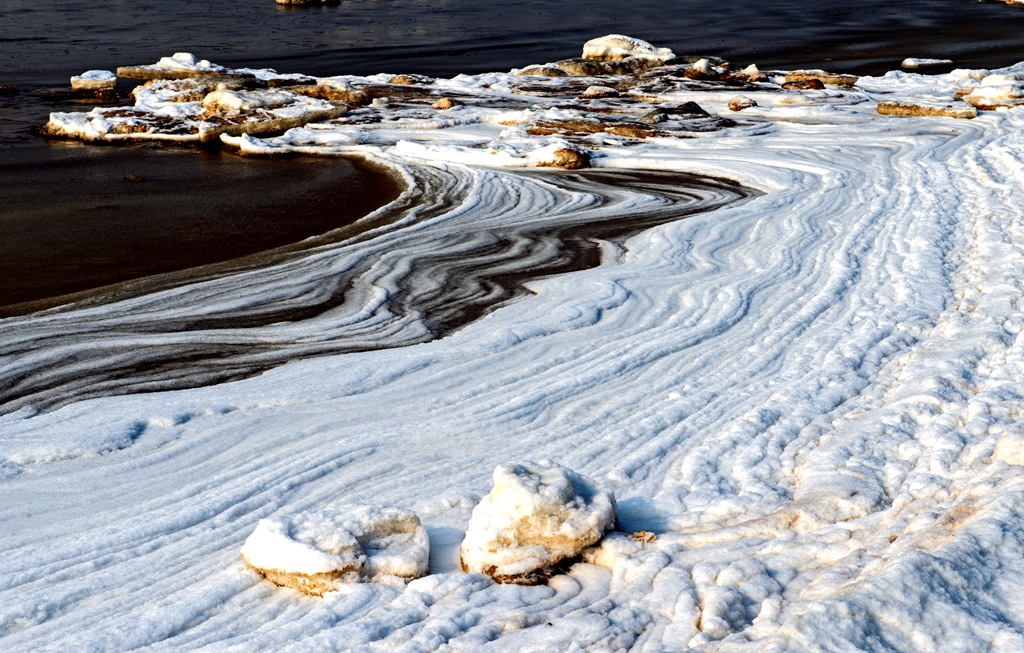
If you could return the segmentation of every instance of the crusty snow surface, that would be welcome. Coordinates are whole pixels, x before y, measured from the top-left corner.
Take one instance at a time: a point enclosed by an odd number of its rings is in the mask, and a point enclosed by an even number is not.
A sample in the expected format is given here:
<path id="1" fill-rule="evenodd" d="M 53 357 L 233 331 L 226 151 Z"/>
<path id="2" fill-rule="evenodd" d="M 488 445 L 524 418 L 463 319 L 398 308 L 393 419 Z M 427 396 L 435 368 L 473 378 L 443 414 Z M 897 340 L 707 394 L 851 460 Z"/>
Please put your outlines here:
<path id="1" fill-rule="evenodd" d="M 593 147 L 595 167 L 676 170 L 729 178 L 762 192 L 747 201 L 649 229 L 608 252 L 599 268 L 530 282 L 530 294 L 439 340 L 292 362 L 250 379 L 197 389 L 90 398 L 39 413 L 26 406 L 0 418 L 0 649 L 7 651 L 256 651 L 938 651 L 1024 651 L 1024 182 L 1024 109 L 981 113 L 975 120 L 878 116 L 876 101 L 952 95 L 970 76 L 891 73 L 848 89 L 789 94 L 743 91 L 760 105 L 736 115 L 736 129 L 626 143 L 611 137 Z M 383 233 L 373 283 L 345 307 L 313 321 L 253 328 L 250 340 L 312 341 L 343 323 L 365 324 L 402 269 L 449 222 L 492 214 L 498 198 L 504 223 L 528 222 L 551 211 L 591 210 L 595 196 L 508 171 L 553 143 L 466 105 L 445 124 L 305 129 L 274 139 L 241 138 L 243 150 L 360 151 L 416 177 L 448 184 L 458 203 L 415 226 L 404 256 L 385 249 L 403 230 Z M 473 507 L 490 489 L 494 466 L 542 457 L 587 475 L 618 499 L 619 532 L 565 574 L 535 588 L 503 585 L 459 569 L 458 550 Z M 276 587 L 242 566 L 238 551 L 260 519 L 352 503 L 395 505 L 416 511 L 431 537 L 430 575 L 405 585 L 353 584 L 318 599 Z M 21 338 L 3 364 L 31 370 L 88 369 L 115 355 L 126 370 L 143 346 L 218 340 L 227 330 L 183 331 L 176 337 L 132 326 L 245 303 L 261 287 L 245 274 L 123 302 L 1 321 L 0 340 Z M 721 116 L 732 94 L 679 92 Z M 447 82 L 472 95 L 507 78 L 493 74 Z M 285 282 L 307 283 L 296 263 L 261 273 Z M 648 193 L 622 191 L 615 206 L 658 204 Z M 658 538 L 636 543 L 627 534 L 643 529 Z M 89 343 L 71 337 L 89 327 Z M 108 353 L 89 357 L 92 342 Z"/>

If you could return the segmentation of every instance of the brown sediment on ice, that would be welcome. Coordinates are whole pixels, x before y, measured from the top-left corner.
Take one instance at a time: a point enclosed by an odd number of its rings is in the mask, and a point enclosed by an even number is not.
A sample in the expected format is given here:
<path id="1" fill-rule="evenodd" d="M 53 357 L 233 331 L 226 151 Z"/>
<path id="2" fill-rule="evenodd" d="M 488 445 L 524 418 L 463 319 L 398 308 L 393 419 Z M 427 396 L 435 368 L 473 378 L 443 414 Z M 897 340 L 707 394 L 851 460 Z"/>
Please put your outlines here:
<path id="1" fill-rule="evenodd" d="M 358 577 L 358 568 L 354 566 L 352 568 L 312 574 L 305 574 L 298 572 L 293 572 L 262 568 L 254 564 L 243 554 L 241 558 L 246 567 L 256 572 L 271 582 L 279 586 L 291 588 L 312 596 L 323 596 L 325 593 L 338 590 L 341 585 L 356 582 L 351 578 Z"/>
<path id="2" fill-rule="evenodd" d="M 830 86 L 849 87 L 854 86 L 860 78 L 853 75 L 832 73 L 821 70 L 797 70 L 786 72 L 785 79 L 785 83 L 802 82 L 806 83 L 811 80 L 815 80 L 824 85 Z"/>
<path id="3" fill-rule="evenodd" d="M 179 68 L 172 68 L 156 65 L 119 66 L 116 70 L 116 75 L 120 78 L 142 80 L 176 80 L 196 78 L 202 78 L 224 80 L 231 80 L 247 78 L 253 78 L 253 75 L 246 73 L 238 73 L 231 71 L 216 71 Z"/>
<path id="4" fill-rule="evenodd" d="M 977 109 L 967 103 L 958 101 L 950 104 L 930 104 L 901 101 L 883 101 L 878 103 L 877 112 L 882 115 L 901 116 L 936 117 L 944 117 L 962 119 L 971 119 L 977 117 Z"/>

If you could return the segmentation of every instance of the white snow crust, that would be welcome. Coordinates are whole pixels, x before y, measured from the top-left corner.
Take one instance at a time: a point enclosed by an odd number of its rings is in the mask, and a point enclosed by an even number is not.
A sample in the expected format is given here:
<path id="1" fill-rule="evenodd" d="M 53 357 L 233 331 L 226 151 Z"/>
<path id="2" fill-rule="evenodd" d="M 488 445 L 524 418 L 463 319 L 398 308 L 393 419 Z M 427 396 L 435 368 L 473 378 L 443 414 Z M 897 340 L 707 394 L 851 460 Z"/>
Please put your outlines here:
<path id="1" fill-rule="evenodd" d="M 409 187 L 360 240 L 321 245 L 268 266 L 129 299 L 0 320 L 3 383 L 14 389 L 43 384 L 0 418 L 0 642 L 4 651 L 310 651 L 687 651 L 726 653 L 821 651 L 1024 651 L 1024 385 L 1024 108 L 980 112 L 973 120 L 878 115 L 879 100 L 950 103 L 959 91 L 1017 85 L 1022 65 L 928 76 L 902 71 L 861 78 L 854 87 L 788 92 L 769 82 L 741 89 L 757 106 L 729 113 L 737 88 L 673 81 L 645 90 L 661 107 L 693 101 L 736 126 L 672 134 L 630 138 L 603 131 L 569 137 L 537 133 L 536 125 L 588 115 L 573 92 L 544 94 L 564 82 L 495 72 L 436 81 L 430 92 L 470 100 L 446 112 L 394 101 L 268 137 L 224 137 L 243 153 L 365 156 L 395 170 Z M 744 201 L 654 226 L 624 241 L 603 243 L 599 267 L 528 282 L 528 293 L 438 340 L 420 316 L 398 312 L 397 300 L 434 292 L 449 279 L 414 273 L 435 255 L 457 260 L 471 246 L 500 250 L 499 229 L 647 215 L 672 202 L 637 170 L 714 175 L 759 191 Z M 498 463 L 546 458 L 586 475 L 616 496 L 619 529 L 565 573 L 535 588 L 503 584 L 459 570 L 459 545 Z M 402 585 L 351 584 L 318 600 L 279 590 L 245 569 L 237 552 L 261 520 L 351 502 L 398 505 L 418 513 L 430 538 L 431 575 Z M 127 383 L 153 348 L 187 352 L 223 341 L 259 362 L 270 347 L 290 348 L 294 361 L 249 379 L 195 389 L 149 392 L 146 377 Z M 561 140 L 588 150 L 598 172 L 619 174 L 620 183 L 576 173 L 527 171 L 533 154 Z M 254 326 L 214 320 L 328 295 L 344 280 L 345 302 L 316 315 Z M 327 340 L 354 343 L 350 353 L 301 358 Z M 338 86 L 386 85 L 385 76 L 334 78 Z M 68 399 L 108 387 L 106 397 Z"/>
<path id="2" fill-rule="evenodd" d="M 184 52 L 179 52 L 167 57 L 163 57 L 154 65 L 165 68 L 198 71 L 218 72 L 228 70 L 224 67 L 213 63 L 205 59 L 201 59 L 192 53 Z"/>
<path id="3" fill-rule="evenodd" d="M 630 57 L 667 61 L 674 59 L 674 54 L 669 48 L 658 48 L 643 40 L 619 34 L 611 34 L 588 41 L 584 44 L 582 57 L 590 59 L 618 61 Z"/>
<path id="4" fill-rule="evenodd" d="M 260 520 L 252 534 L 245 541 L 240 553 L 246 562 L 256 569 L 308 575 L 336 572 L 353 572 L 353 578 L 372 581 L 390 577 L 410 579 L 422 576 L 427 572 L 429 556 L 429 541 L 426 532 L 414 512 L 396 507 L 348 506 Z"/>
<path id="5" fill-rule="evenodd" d="M 493 474 L 494 487 L 473 511 L 461 549 L 462 564 L 467 571 L 487 573 L 496 578 L 513 578 L 541 575 L 563 560 L 577 556 L 586 548 L 596 543 L 615 524 L 615 501 L 611 494 L 599 491 L 592 480 L 549 461 L 537 463 L 505 464 L 497 466 Z"/>

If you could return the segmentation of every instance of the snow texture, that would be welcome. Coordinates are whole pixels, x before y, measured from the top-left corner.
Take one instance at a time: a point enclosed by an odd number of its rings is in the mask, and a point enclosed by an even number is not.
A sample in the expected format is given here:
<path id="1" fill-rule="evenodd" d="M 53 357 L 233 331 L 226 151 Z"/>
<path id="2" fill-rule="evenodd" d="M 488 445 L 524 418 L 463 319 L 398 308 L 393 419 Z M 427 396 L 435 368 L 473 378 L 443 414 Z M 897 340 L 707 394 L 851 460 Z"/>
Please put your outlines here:
<path id="1" fill-rule="evenodd" d="M 558 563 L 577 556 L 600 539 L 615 523 L 615 500 L 610 493 L 599 491 L 592 480 L 549 461 L 537 463 L 509 464 L 498 465 L 494 472 L 494 487 L 473 511 L 461 549 L 462 567 L 468 571 L 485 573 L 500 582 L 535 584 L 550 577 Z"/>

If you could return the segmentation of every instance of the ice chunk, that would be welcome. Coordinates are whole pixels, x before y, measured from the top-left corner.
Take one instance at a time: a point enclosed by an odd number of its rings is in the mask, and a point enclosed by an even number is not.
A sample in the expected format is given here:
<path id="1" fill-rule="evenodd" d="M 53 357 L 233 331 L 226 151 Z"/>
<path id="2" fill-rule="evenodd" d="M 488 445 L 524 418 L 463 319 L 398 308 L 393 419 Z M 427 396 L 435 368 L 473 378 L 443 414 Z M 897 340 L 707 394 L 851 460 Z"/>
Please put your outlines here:
<path id="1" fill-rule="evenodd" d="M 1024 104 L 1024 74 L 1016 73 L 994 74 L 986 76 L 982 79 L 980 85 L 974 88 L 967 94 L 963 96 L 963 100 L 982 110 L 991 110 L 1001 108 L 1008 108 Z"/>
<path id="2" fill-rule="evenodd" d="M 552 575 L 556 564 L 580 555 L 583 550 L 598 541 L 615 523 L 615 501 L 611 493 L 600 491 L 592 480 L 552 462 L 545 462 L 500 465 L 494 470 L 494 488 L 474 509 L 461 550 L 462 567 L 467 571 L 485 573 L 501 583 L 534 584 L 542 582 Z"/>
<path id="3" fill-rule="evenodd" d="M 913 57 L 902 60 L 901 67 L 910 69 L 914 69 L 924 67 L 952 64 L 953 60 L 945 59 L 921 58 L 911 58 Z"/>
<path id="4" fill-rule="evenodd" d="M 227 70 L 224 67 L 214 64 L 207 60 L 202 60 L 191 53 L 183 52 L 174 54 L 170 57 L 163 57 L 157 62 L 156 66 L 186 70 L 219 72 Z"/>
<path id="5" fill-rule="evenodd" d="M 429 541 L 426 532 L 415 513 L 398 507 L 350 506 L 261 520 L 242 548 L 241 556 L 245 564 L 277 584 L 293 588 L 316 596 L 339 588 L 342 583 L 361 582 L 394 582 L 426 575 L 429 556 Z"/>
<path id="6" fill-rule="evenodd" d="M 737 112 L 747 108 L 757 107 L 757 103 L 752 99 L 742 95 L 732 97 L 728 104 L 728 108 L 732 111 Z"/>
<path id="7" fill-rule="evenodd" d="M 558 167 L 573 170 L 591 167 L 591 158 L 589 152 L 582 148 L 563 141 L 559 141 L 531 153 L 529 159 L 538 167 Z"/>
<path id="8" fill-rule="evenodd" d="M 877 112 L 882 115 L 907 116 L 946 117 L 965 119 L 975 118 L 977 114 L 976 108 L 964 102 L 954 101 L 948 103 L 938 102 L 931 102 L 922 100 L 914 101 L 906 101 L 886 100 L 878 103 Z"/>
<path id="9" fill-rule="evenodd" d="M 71 77 L 70 82 L 73 90 L 89 90 L 93 91 L 110 90 L 116 88 L 116 76 L 113 72 L 105 70 L 89 70 L 80 75 Z"/>
<path id="10" fill-rule="evenodd" d="M 846 87 L 850 87 L 856 84 L 859 79 L 857 76 L 845 74 L 837 74 L 818 69 L 811 70 L 799 70 L 787 72 L 785 78 L 786 83 L 799 82 L 807 82 L 811 80 L 815 80 L 820 82 L 824 85 Z"/>
<path id="11" fill-rule="evenodd" d="M 675 58 L 674 52 L 667 48 L 657 48 L 644 40 L 617 34 L 612 34 L 587 41 L 584 45 L 582 58 L 601 61 L 619 61 L 631 57 L 635 57 L 660 61 L 668 61 Z"/>
<path id="12" fill-rule="evenodd" d="M 1024 433 L 1015 431 L 1003 434 L 998 441 L 994 450 L 993 459 L 997 461 L 1012 465 L 1024 466 Z"/>

